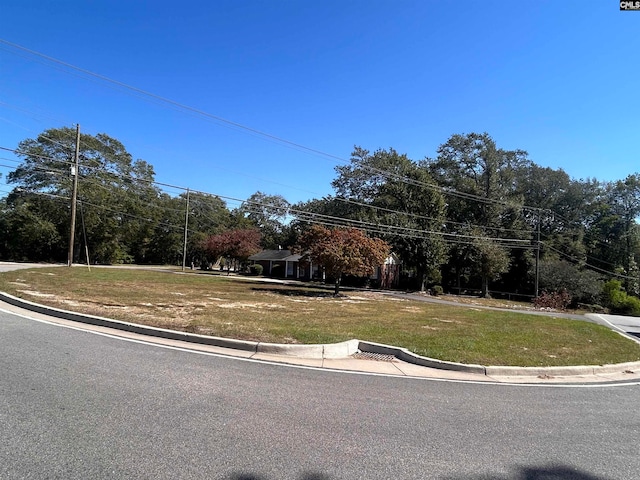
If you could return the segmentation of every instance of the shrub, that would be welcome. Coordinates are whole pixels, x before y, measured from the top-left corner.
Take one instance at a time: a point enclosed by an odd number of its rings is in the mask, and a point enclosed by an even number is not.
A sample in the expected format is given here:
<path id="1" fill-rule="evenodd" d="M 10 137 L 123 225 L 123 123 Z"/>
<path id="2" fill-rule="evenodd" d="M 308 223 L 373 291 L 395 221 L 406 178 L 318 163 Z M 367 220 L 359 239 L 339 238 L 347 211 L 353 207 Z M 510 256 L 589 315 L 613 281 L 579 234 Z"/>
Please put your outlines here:
<path id="1" fill-rule="evenodd" d="M 603 286 L 602 277 L 598 274 L 588 270 L 581 270 L 576 266 L 567 262 L 558 260 L 548 260 L 540 263 L 540 288 L 549 292 L 560 292 L 565 289 L 577 305 L 578 302 L 592 304 L 598 303 Z"/>
<path id="2" fill-rule="evenodd" d="M 442 295 L 444 293 L 443 288 L 441 285 L 435 285 L 432 289 L 433 295 L 436 296 Z"/>
<path id="3" fill-rule="evenodd" d="M 258 275 L 256 276 L 262 275 L 263 271 L 263 266 L 259 264 L 254 264 L 249 266 L 249 270 L 252 275 Z"/>
<path id="4" fill-rule="evenodd" d="M 627 295 L 626 299 L 625 299 L 619 312 L 625 315 L 640 316 L 640 299 L 633 296 Z"/>
<path id="5" fill-rule="evenodd" d="M 602 295 L 604 304 L 614 313 L 626 315 L 640 316 L 640 299 L 629 295 L 625 292 L 620 281 L 614 280 L 609 280 L 604 286 Z"/>
<path id="6" fill-rule="evenodd" d="M 543 293 L 534 299 L 534 306 L 537 308 L 548 308 L 560 310 L 565 310 L 571 304 L 571 297 L 565 288 L 560 291 L 550 292 L 543 291 Z"/>

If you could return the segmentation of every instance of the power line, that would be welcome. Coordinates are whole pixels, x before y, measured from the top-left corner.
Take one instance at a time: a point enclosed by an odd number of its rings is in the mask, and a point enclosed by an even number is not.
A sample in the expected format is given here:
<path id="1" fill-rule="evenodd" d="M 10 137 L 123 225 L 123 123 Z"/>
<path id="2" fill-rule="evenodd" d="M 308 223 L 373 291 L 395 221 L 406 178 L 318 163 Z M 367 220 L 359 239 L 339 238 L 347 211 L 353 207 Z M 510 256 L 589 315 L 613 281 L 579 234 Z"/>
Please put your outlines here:
<path id="1" fill-rule="evenodd" d="M 546 247 L 564 257 L 573 261 L 577 264 L 581 264 L 586 267 L 595 271 L 620 278 L 634 280 L 638 280 L 638 277 L 633 277 L 612 272 L 595 266 L 584 262 L 577 258 L 567 254 L 555 248 L 545 244 Z"/>
<path id="2" fill-rule="evenodd" d="M 460 234 L 437 231 L 430 231 L 413 228 L 355 220 L 349 220 L 339 217 L 326 216 L 289 208 L 289 212 L 301 221 L 311 223 L 321 223 L 332 226 L 351 226 L 384 235 L 392 235 L 410 237 L 426 238 L 430 236 L 440 236 L 446 243 L 465 243 L 481 239 L 488 239 L 509 248 L 537 248 L 530 245 L 530 240 L 524 240 L 511 238 L 487 237 Z M 339 197 L 333 197 L 340 201 L 401 215 L 405 215 L 433 220 L 433 218 L 361 203 Z M 165 183 L 109 172 L 114 176 L 136 182 L 141 182 L 179 189 L 184 191 L 188 188 Z M 193 190 L 193 192 L 216 197 L 238 203 L 252 203 L 264 207 L 277 208 L 276 205 L 263 202 L 252 202 L 231 197 Z M 71 164 L 53 157 L 35 154 L 31 154 L 15 149 L 0 147 L 0 149 L 13 152 L 22 155 L 26 155 Z M 532 232 L 513 229 L 501 229 L 492 227 L 496 230 L 506 231 L 506 230 L 529 234 Z M 443 219 L 444 223 L 449 223 L 461 225 L 467 225 L 461 222 L 454 222 Z M 82 165 L 83 168 L 99 170 L 99 167 Z M 35 167 L 45 171 L 51 170 L 40 167 Z M 64 173 L 61 171 L 55 170 L 51 172 Z M 56 143 L 60 142 L 44 137 Z"/>
<path id="3" fill-rule="evenodd" d="M 416 214 L 363 203 L 341 197 L 332 197 L 337 200 L 346 203 L 386 212 L 419 219 L 426 219 L 434 221 L 439 220 L 434 218 Z M 509 228 L 482 226 L 442 219 L 443 223 L 460 225 L 462 226 L 475 227 L 497 231 L 505 232 L 509 231 L 517 233 L 531 234 L 533 230 L 507 229 Z M 11 149 L 4 147 L 0 147 L 0 149 L 11 151 L 23 155 L 28 155 L 37 157 L 71 164 L 72 162 L 65 162 L 56 158 L 47 156 L 27 153 L 16 149 Z M 127 177 L 132 180 L 151 183 L 162 186 L 175 188 L 186 192 L 187 188 L 165 183 L 131 177 Z M 80 164 L 81 168 L 99 170 L 99 167 Z M 235 200 L 241 203 L 245 203 L 249 200 L 232 199 L 230 196 L 229 199 Z M 204 194 L 209 194 L 205 192 L 198 192 Z M 125 175 L 118 175 L 123 178 Z M 59 142 L 52 140 L 53 141 L 59 144 Z M 274 207 L 272 204 L 268 206 Z M 214 195 L 219 197 L 221 195 Z M 114 175 L 119 176 L 111 172 Z"/>
<path id="4" fill-rule="evenodd" d="M 172 106 L 234 127 L 282 144 L 288 145 L 297 149 L 337 160 L 344 161 L 343 158 L 287 140 L 283 138 L 258 130 L 190 106 L 124 83 L 82 68 L 11 42 L 0 38 L 0 43 L 4 44 L 48 61 L 109 83 Z"/>
<path id="5" fill-rule="evenodd" d="M 281 144 L 303 151 L 348 164 L 350 162 L 342 157 L 318 150 L 256 129 L 224 118 L 170 99 L 93 72 L 3 39 L 0 39 L 0 43 L 53 63 L 120 87 L 171 106 L 233 127 Z M 516 207 L 522 209 L 539 210 L 538 208 L 522 205 L 514 205 L 508 202 L 496 199 L 491 199 L 477 195 L 458 191 L 449 187 L 445 187 L 435 184 L 420 181 L 370 166 L 360 165 L 365 169 L 405 183 L 422 186 L 434 189 L 442 193 L 480 202 L 497 204 Z"/>

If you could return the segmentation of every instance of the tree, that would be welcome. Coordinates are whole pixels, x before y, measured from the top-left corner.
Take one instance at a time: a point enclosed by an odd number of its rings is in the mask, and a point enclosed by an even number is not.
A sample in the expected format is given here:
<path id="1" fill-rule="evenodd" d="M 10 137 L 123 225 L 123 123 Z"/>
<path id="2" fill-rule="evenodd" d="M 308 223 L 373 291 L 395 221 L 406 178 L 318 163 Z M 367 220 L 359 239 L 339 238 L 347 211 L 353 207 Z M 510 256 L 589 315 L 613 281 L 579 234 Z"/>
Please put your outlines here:
<path id="1" fill-rule="evenodd" d="M 628 175 L 624 180 L 604 184 L 586 233 L 586 240 L 591 256 L 595 257 L 594 262 L 599 268 L 614 270 L 634 278 L 626 278 L 624 286 L 629 293 L 639 294 L 637 266 L 640 261 L 640 227 L 637 222 L 640 212 L 640 174 Z"/>
<path id="2" fill-rule="evenodd" d="M 338 177 L 331 183 L 339 197 L 354 203 L 348 204 L 348 213 L 340 212 L 339 216 L 381 225 L 388 233 L 381 233 L 382 238 L 391 244 L 393 251 L 401 258 L 405 269 L 414 269 L 418 281 L 417 288 L 424 291 L 426 282 L 440 282 L 440 266 L 446 261 L 446 250 L 442 236 L 445 219 L 445 204 L 444 199 L 425 165 L 416 163 L 393 149 L 384 150 L 380 149 L 373 153 L 355 146 L 350 165 L 337 167 Z"/>
<path id="3" fill-rule="evenodd" d="M 154 209 L 160 190 L 153 186 L 154 172 L 152 166 L 143 160 L 134 160 L 119 141 L 105 134 L 89 135 L 80 135 L 78 199 L 82 206 L 82 212 L 89 248 L 95 261 L 107 263 L 118 263 L 144 260 L 148 249 L 157 215 Z M 76 137 L 76 130 L 65 127 L 47 130 L 34 139 L 23 140 L 18 147 L 18 155 L 24 162 L 8 175 L 8 183 L 16 185 L 11 196 L 15 199 L 35 194 L 46 195 L 52 200 L 71 197 L 72 177 L 68 172 L 74 160 Z M 60 210 L 55 216 L 40 218 L 54 224 L 61 240 L 69 241 L 69 217 L 68 211 Z M 80 243 L 82 235 L 75 235 Z"/>
<path id="4" fill-rule="evenodd" d="M 214 261 L 221 257 L 227 258 L 241 264 L 247 261 L 248 257 L 260 251 L 260 232 L 256 229 L 235 229 L 233 230 L 228 230 L 220 234 L 210 236 L 203 246 L 204 250 Z M 228 273 L 230 270 L 230 265 L 228 265 Z"/>
<path id="5" fill-rule="evenodd" d="M 3 208 L 0 214 L 0 257 L 18 261 L 51 261 L 62 257 L 64 253 L 56 225 L 45 217 L 39 209 L 39 204 L 42 199 L 37 196 L 30 198 L 22 198 L 12 201 L 9 208 Z"/>
<path id="6" fill-rule="evenodd" d="M 574 304 L 579 302 L 590 304 L 595 304 L 599 302 L 601 293 L 603 288 L 603 281 L 601 275 L 588 270 L 581 270 L 576 266 L 568 262 L 550 258 L 540 263 L 540 288 L 548 292 L 561 292 L 566 289 Z"/>
<path id="7" fill-rule="evenodd" d="M 452 243 L 448 264 L 443 275 L 450 280 L 456 276 L 458 285 L 463 271 L 480 277 L 482 294 L 488 295 L 488 281 L 497 279 L 502 273 L 506 273 L 513 257 L 520 271 L 528 259 L 518 250 L 508 250 L 501 246 L 500 239 L 516 240 L 516 244 L 523 245 L 523 240 L 532 240 L 532 225 L 527 223 L 527 217 L 523 213 L 523 195 L 517 188 L 518 172 L 532 164 L 527 158 L 527 153 L 521 150 L 506 150 L 498 148 L 494 140 L 486 133 L 455 134 L 439 147 L 437 159 L 425 159 L 426 167 L 445 192 L 455 191 L 447 195 L 448 231 L 453 242 L 470 235 L 474 237 L 470 245 L 461 246 Z M 464 263 L 460 259 L 460 250 L 464 251 Z"/>
<path id="8" fill-rule="evenodd" d="M 390 253 L 390 245 L 378 238 L 370 238 L 363 231 L 353 228 L 337 228 L 329 229 L 318 225 L 314 225 L 301 235 L 297 249 L 304 253 L 302 260 L 310 260 L 324 267 L 328 275 L 334 278 L 335 282 L 334 296 L 338 296 L 342 278 L 344 274 L 361 276 L 373 274 L 375 268 L 381 265 Z"/>
<path id="9" fill-rule="evenodd" d="M 450 219 L 485 228 L 514 228 L 514 223 L 521 219 L 513 211 L 519 212 L 523 200 L 515 188 L 516 170 L 530 163 L 524 150 L 506 150 L 498 148 L 494 140 L 487 134 L 470 133 L 465 135 L 457 134 L 453 135 L 438 148 L 438 157 L 434 160 L 427 159 L 425 163 L 438 184 L 444 187 L 456 189 L 462 196 L 452 196 L 447 198 L 450 205 Z"/>
<path id="10" fill-rule="evenodd" d="M 480 297 L 489 298 L 489 282 L 498 279 L 502 274 L 508 270 L 510 263 L 510 259 L 508 251 L 495 240 L 481 236 L 479 232 L 471 230 L 469 237 L 473 237 L 467 242 L 459 243 L 452 246 L 451 262 L 458 278 L 457 284 L 460 288 L 460 277 L 465 276 L 469 278 L 473 276 L 476 280 L 480 279 L 481 289 Z"/>
<path id="11" fill-rule="evenodd" d="M 266 249 L 276 249 L 281 246 L 290 246 L 285 244 L 289 239 L 289 229 L 286 221 L 289 214 L 290 205 L 288 201 L 280 195 L 268 195 L 258 191 L 249 197 L 240 207 L 240 211 L 260 230 L 262 237 L 262 247 Z"/>

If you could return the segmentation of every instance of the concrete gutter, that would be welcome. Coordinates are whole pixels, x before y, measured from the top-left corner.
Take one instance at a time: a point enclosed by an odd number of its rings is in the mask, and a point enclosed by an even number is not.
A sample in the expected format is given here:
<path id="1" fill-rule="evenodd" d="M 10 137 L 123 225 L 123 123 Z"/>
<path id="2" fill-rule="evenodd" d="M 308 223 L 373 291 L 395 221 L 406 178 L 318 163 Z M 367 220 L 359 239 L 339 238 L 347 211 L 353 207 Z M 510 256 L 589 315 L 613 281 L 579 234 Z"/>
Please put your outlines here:
<path id="1" fill-rule="evenodd" d="M 248 352 L 277 355 L 294 358 L 319 359 L 332 359 L 347 358 L 359 352 L 389 355 L 407 363 L 440 370 L 469 373 L 490 377 L 507 377 L 578 376 L 635 372 L 640 372 L 640 362 L 632 362 L 620 364 L 591 366 L 540 367 L 488 366 L 450 362 L 417 355 L 403 348 L 355 339 L 339 343 L 331 344 L 300 345 L 296 344 L 279 344 L 238 340 L 182 332 L 115 320 L 102 317 L 78 313 L 38 304 L 0 292 L 0 300 L 16 307 L 41 314 L 66 320 L 115 329 L 148 336 L 238 350 Z"/>

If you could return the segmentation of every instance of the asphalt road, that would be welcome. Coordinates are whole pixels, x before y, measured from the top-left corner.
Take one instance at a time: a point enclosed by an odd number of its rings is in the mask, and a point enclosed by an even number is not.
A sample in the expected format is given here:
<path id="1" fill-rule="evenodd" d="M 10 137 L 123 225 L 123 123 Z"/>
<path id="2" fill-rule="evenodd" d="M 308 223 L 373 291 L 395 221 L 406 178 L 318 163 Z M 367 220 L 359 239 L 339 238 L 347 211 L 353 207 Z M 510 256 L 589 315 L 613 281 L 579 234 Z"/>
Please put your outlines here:
<path id="1" fill-rule="evenodd" d="M 598 322 L 620 332 L 626 333 L 637 339 L 640 339 L 640 318 L 634 317 L 615 315 L 594 314 L 590 314 L 589 317 Z"/>
<path id="2" fill-rule="evenodd" d="M 31 320 L 0 312 L 0 479 L 100 479 L 104 478 L 273 480 L 280 479 L 314 480 L 363 478 L 374 479 L 507 479 L 522 480 L 577 479 L 636 479 L 640 470 L 640 413 L 637 407 L 640 389 L 638 385 L 585 387 L 521 387 L 448 382 L 321 371 L 214 356 L 138 343 Z"/>

